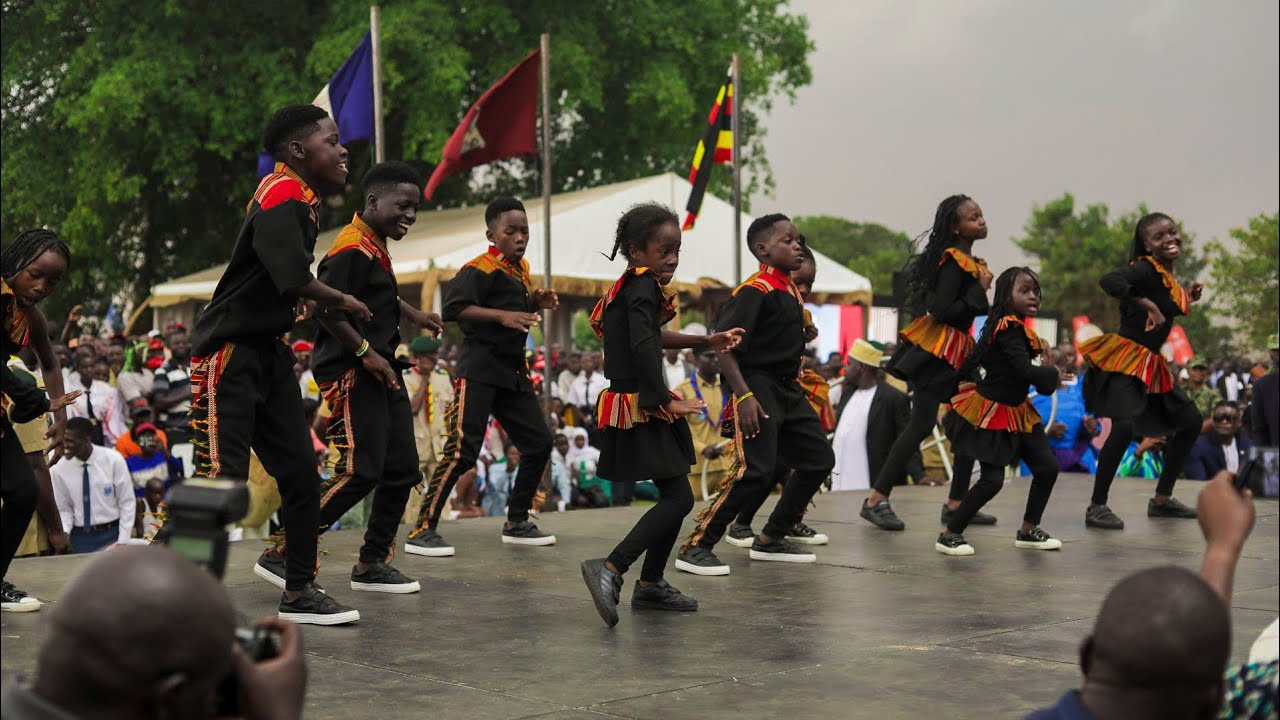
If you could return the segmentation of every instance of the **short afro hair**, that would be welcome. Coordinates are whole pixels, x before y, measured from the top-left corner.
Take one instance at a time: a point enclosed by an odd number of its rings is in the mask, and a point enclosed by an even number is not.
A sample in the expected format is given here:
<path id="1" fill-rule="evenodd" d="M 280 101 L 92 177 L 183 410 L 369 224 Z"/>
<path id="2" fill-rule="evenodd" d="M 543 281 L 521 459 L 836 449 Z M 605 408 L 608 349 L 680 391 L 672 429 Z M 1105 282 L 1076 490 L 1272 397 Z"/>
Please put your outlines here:
<path id="1" fill-rule="evenodd" d="M 782 221 L 790 221 L 789 217 L 780 213 L 772 213 L 759 217 L 752 221 L 748 228 L 746 235 L 746 242 L 751 253 L 755 256 L 755 244 L 759 240 L 761 235 L 769 229 L 775 224 Z"/>
<path id="2" fill-rule="evenodd" d="M 511 196 L 500 196 L 492 200 L 485 209 L 485 219 L 486 225 L 492 224 L 499 216 L 508 211 L 517 211 L 526 212 L 525 207 L 521 201 Z"/>
<path id="3" fill-rule="evenodd" d="M 405 163 L 397 161 L 390 161 L 374 165 L 366 174 L 363 180 L 363 193 L 366 197 L 370 194 L 379 194 L 401 184 L 409 184 L 415 186 L 420 194 L 423 188 L 421 176 L 411 167 Z"/>
<path id="4" fill-rule="evenodd" d="M 274 158 L 280 160 L 290 142 L 301 140 L 318 131 L 320 121 L 330 116 L 323 108 L 312 105 L 290 105 L 276 111 L 268 123 L 262 138 L 264 150 Z"/>

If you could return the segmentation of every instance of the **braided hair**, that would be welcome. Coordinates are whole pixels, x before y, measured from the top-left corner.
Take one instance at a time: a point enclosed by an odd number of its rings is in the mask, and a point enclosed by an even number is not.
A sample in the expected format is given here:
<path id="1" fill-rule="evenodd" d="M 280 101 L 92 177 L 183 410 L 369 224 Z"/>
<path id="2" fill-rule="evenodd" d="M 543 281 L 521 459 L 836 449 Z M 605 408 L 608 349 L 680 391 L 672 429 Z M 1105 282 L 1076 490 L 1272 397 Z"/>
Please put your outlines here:
<path id="1" fill-rule="evenodd" d="M 607 256 L 609 260 L 614 260 L 621 251 L 624 258 L 629 258 L 629 250 L 633 248 L 643 251 L 657 229 L 667 224 L 673 224 L 679 227 L 680 223 L 678 216 L 664 205 L 653 201 L 632 206 L 620 218 L 617 225 L 614 242 L 611 253 Z"/>
<path id="2" fill-rule="evenodd" d="M 914 316 L 925 313 L 933 289 L 937 283 L 939 267 L 944 251 L 950 247 L 955 240 L 958 221 L 957 212 L 962 204 L 972 199 L 968 195 L 956 194 L 944 199 L 937 207 L 934 222 L 928 234 L 927 242 L 923 251 L 909 259 L 904 268 L 906 280 L 906 296 L 903 307 Z M 915 238 L 917 243 L 924 235 Z"/>
<path id="3" fill-rule="evenodd" d="M 1041 292 L 1038 276 L 1030 267 L 1011 267 L 1002 272 L 996 281 L 993 302 L 975 346 L 967 356 L 959 371 L 960 379 L 966 379 L 972 376 L 990 350 L 992 337 L 999 323 L 1004 317 L 1013 313 L 1013 290 L 1017 277 L 1024 274 L 1030 277 L 1036 286 L 1037 295 Z"/>
<path id="4" fill-rule="evenodd" d="M 0 256 L 0 276 L 7 281 L 36 260 L 45 252 L 51 251 L 61 255 L 69 268 L 71 257 L 68 246 L 58 235 L 47 229 L 39 228 L 23 232 L 11 243 L 6 246 Z"/>
<path id="5" fill-rule="evenodd" d="M 1160 220 L 1167 220 L 1174 222 L 1172 218 L 1165 213 L 1157 212 L 1145 214 L 1138 222 L 1135 227 L 1133 244 L 1132 244 L 1129 258 L 1129 262 L 1135 261 L 1142 257 L 1150 254 L 1145 245 L 1145 234 L 1150 225 Z"/>

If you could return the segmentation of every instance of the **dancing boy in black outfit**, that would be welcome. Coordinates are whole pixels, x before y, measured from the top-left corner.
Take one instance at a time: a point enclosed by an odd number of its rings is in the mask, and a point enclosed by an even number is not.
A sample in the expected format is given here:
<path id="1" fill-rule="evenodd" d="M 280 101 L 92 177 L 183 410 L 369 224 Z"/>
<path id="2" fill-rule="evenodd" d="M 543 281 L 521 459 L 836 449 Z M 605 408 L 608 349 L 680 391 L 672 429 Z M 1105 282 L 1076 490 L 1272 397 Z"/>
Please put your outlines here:
<path id="1" fill-rule="evenodd" d="M 676 568 L 699 575 L 727 575 L 730 569 L 711 550 L 742 507 L 767 489 L 779 459 L 794 470 L 763 530 L 751 546 L 750 557 L 755 560 L 814 563 L 816 555 L 800 550 L 785 537 L 800 520 L 811 499 L 834 467 L 834 455 L 817 416 L 798 380 L 805 341 L 803 300 L 790 275 L 805 262 L 797 228 L 785 215 L 771 214 L 754 220 L 747 231 L 747 244 L 760 263 L 762 269 L 737 288 L 717 319 L 718 327 L 743 327 L 745 339 L 732 351 L 721 355 L 721 368 L 735 395 L 735 465 L 718 498 L 699 514 L 697 526 L 677 557 Z"/>
<path id="2" fill-rule="evenodd" d="M 520 452 L 521 463 L 509 500 L 507 521 L 501 533 L 504 544 L 553 545 L 556 537 L 542 532 L 528 518 L 552 445 L 551 435 L 529 376 L 525 350 L 529 328 L 539 322 L 537 310 L 557 307 L 558 299 L 554 290 L 532 287 L 525 253 L 530 235 L 524 204 L 512 197 L 498 197 L 486 208 L 487 237 L 493 244 L 488 251 L 466 264 L 449 283 L 442 312 L 445 321 L 457 321 L 465 336 L 458 365 L 455 398 L 446 412 L 447 437 L 440 461 L 429 482 L 419 516 L 418 528 L 411 533 L 405 548 L 407 553 L 438 557 L 454 555 L 454 549 L 437 533 L 439 519 L 452 489 L 460 477 L 475 466 L 490 414 L 498 420 Z"/>
<path id="3" fill-rule="evenodd" d="M 374 314 L 370 323 L 334 310 L 318 315 L 323 330 L 317 337 L 312 358 L 316 380 L 331 411 L 327 426 L 327 443 L 339 451 L 330 476 L 322 485 L 318 531 L 323 532 L 372 491 L 373 501 L 363 546 L 350 578 L 352 590 L 393 593 L 414 593 L 421 586 L 388 564 L 393 556 L 395 535 L 410 491 L 420 478 L 409 398 L 389 360 L 400 343 L 400 318 L 437 333 L 441 328 L 438 315 L 420 312 L 400 299 L 386 240 L 401 240 L 414 223 L 422 188 L 421 178 L 405 163 L 387 162 L 371 167 L 364 180 L 364 207 L 340 233 L 319 266 L 318 279 L 337 290 L 352 294 L 366 304 Z M 277 533 L 276 546 L 265 551 L 255 566 L 254 573 L 280 587 L 285 587 L 285 532 Z"/>
<path id="4" fill-rule="evenodd" d="M 273 173 L 263 178 L 248 206 L 246 219 L 211 301 L 197 320 L 192 337 L 192 428 L 197 451 L 197 474 L 210 477 L 248 478 L 251 446 L 269 474 L 277 480 L 282 498 L 282 525 L 291 532 L 284 590 L 278 616 L 295 622 L 328 625 L 358 621 L 358 611 L 341 606 L 314 584 L 319 522 L 319 476 L 293 367 L 295 358 L 280 338 L 293 326 L 300 300 L 312 300 L 327 309 L 355 314 L 367 322 L 372 316 L 365 303 L 323 284 L 309 272 L 318 232 L 319 191 L 341 189 L 347 174 L 347 150 L 339 143 L 337 126 L 324 110 L 307 104 L 282 108 L 271 119 L 264 134 L 264 146 L 277 160 Z"/>

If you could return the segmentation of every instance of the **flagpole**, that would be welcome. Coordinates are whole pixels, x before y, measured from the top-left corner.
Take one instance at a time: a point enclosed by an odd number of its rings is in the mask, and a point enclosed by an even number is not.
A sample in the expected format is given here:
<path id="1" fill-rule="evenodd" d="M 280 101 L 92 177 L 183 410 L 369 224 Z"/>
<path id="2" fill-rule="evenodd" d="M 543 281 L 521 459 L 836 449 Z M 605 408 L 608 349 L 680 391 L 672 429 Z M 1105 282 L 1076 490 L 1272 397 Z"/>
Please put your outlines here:
<path id="1" fill-rule="evenodd" d="M 741 240 L 741 190 L 739 124 L 739 118 L 741 110 L 740 79 L 740 68 L 739 55 L 735 52 L 732 56 L 731 101 L 730 108 L 732 144 L 732 189 L 734 213 L 733 222 L 733 243 L 731 249 L 734 265 L 735 286 L 742 282 Z"/>
<path id="2" fill-rule="evenodd" d="M 549 55 L 550 51 L 550 33 L 542 33 L 540 39 L 540 70 L 542 93 L 542 176 L 541 185 L 543 205 L 544 267 L 543 288 L 550 288 L 552 275 L 551 252 L 551 116 Z M 549 409 L 552 390 L 552 360 L 550 350 L 551 310 L 544 310 L 543 316 L 544 380 L 544 399 Z"/>
<path id="3" fill-rule="evenodd" d="M 370 23 L 373 87 L 373 104 L 375 122 L 374 157 L 375 163 L 385 162 L 385 147 L 383 127 L 382 88 L 380 49 L 380 18 L 379 5 L 370 5 Z"/>

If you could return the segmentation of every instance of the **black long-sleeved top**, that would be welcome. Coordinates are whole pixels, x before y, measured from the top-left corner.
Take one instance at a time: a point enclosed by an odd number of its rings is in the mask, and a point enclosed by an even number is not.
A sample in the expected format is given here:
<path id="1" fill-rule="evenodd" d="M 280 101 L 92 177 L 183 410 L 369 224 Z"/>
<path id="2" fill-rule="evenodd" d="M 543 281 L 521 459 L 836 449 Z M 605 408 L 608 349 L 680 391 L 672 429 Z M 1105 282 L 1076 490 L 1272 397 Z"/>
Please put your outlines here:
<path id="1" fill-rule="evenodd" d="M 1056 391 L 1059 380 L 1058 370 L 1051 365 L 1032 365 L 1034 354 L 1030 338 L 1022 322 L 1012 318 L 1005 318 L 989 341 L 994 345 L 986 351 L 981 363 L 986 372 L 984 377 L 977 383 L 978 392 L 985 398 L 1006 405 L 1014 406 L 1022 404 L 1028 398 L 1028 386 L 1034 386 L 1039 393 L 1047 395 Z"/>
<path id="2" fill-rule="evenodd" d="M 345 313 L 325 313 L 346 320 L 366 340 L 374 351 L 393 363 L 395 350 L 400 343 L 399 323 L 401 315 L 397 281 L 391 268 L 391 261 L 384 242 L 357 214 L 340 233 L 318 268 L 318 279 L 337 291 L 352 295 L 366 304 L 373 316 L 370 321 Z M 313 367 L 317 382 L 330 382 L 363 361 L 339 340 L 322 328 L 317 338 L 313 355 Z"/>
<path id="3" fill-rule="evenodd" d="M 609 302 L 603 314 L 604 374 L 610 381 L 610 390 L 619 393 L 638 393 L 638 405 L 650 411 L 672 400 L 662 368 L 662 348 L 660 311 L 665 301 L 659 282 L 653 274 L 634 275 L 628 274 L 616 296 Z"/>
<path id="4" fill-rule="evenodd" d="M 510 263 L 493 246 L 488 251 L 467 263 L 449 283 L 444 299 L 441 318 L 446 321 L 456 321 L 465 335 L 456 371 L 457 376 L 505 388 L 532 391 L 525 351 L 528 333 L 491 322 L 471 322 L 458 320 L 462 311 L 473 306 L 509 311 L 532 312 L 527 260 L 522 259 L 518 265 Z"/>
<path id="5" fill-rule="evenodd" d="M 1143 257 L 1127 266 L 1115 269 L 1102 277 L 1099 284 L 1107 294 L 1121 300 L 1121 315 L 1119 335 L 1142 345 L 1153 352 L 1158 353 L 1168 337 L 1175 317 L 1187 314 L 1173 298 L 1170 288 L 1165 285 L 1162 276 L 1150 259 Z M 1139 298 L 1146 298 L 1154 302 L 1165 318 L 1164 323 L 1150 331 L 1146 331 L 1147 311 L 1133 301 Z M 1172 292 L 1182 292 L 1179 287 Z"/>
<path id="6" fill-rule="evenodd" d="M 9 416 L 14 423 L 23 423 L 34 419 L 47 411 L 49 406 L 48 395 L 33 383 L 25 381 L 8 367 L 7 360 L 10 356 L 17 355 L 28 340 L 29 332 L 23 311 L 18 307 L 16 298 L 7 283 L 3 283 L 3 291 L 0 295 L 0 312 L 4 325 L 0 334 L 0 382 L 0 392 L 11 401 L 12 405 L 7 411 L 0 410 L 0 417 Z"/>
<path id="7" fill-rule="evenodd" d="M 805 344 L 804 331 L 805 321 L 803 304 L 787 273 L 771 268 L 763 268 L 737 288 L 717 317 L 716 328 L 721 331 L 739 327 L 745 331 L 741 343 L 732 351 L 743 375 L 760 374 L 791 378 L 798 377 Z"/>
<path id="8" fill-rule="evenodd" d="M 263 179 L 248 206 L 246 218 L 232 251 L 231 259 L 209 303 L 197 318 L 191 339 L 193 356 L 208 355 L 229 342 L 263 345 L 273 342 L 291 329 L 294 321 L 299 289 L 313 278 L 310 268 L 318 232 L 317 214 L 320 198 L 299 176 L 282 163 L 278 163 L 274 172 Z"/>
<path id="9" fill-rule="evenodd" d="M 968 333 L 976 317 L 986 314 L 990 310 L 986 292 L 973 273 L 963 268 L 955 257 L 949 254 L 945 258 L 938 272 L 937 282 L 928 305 L 928 312 L 934 319 Z"/>

